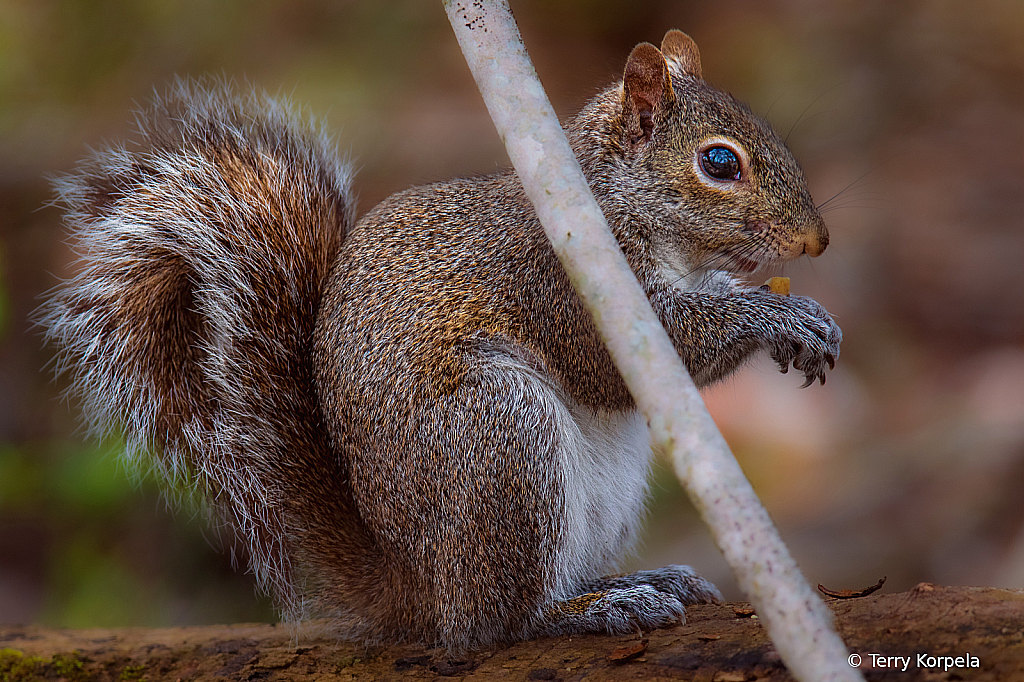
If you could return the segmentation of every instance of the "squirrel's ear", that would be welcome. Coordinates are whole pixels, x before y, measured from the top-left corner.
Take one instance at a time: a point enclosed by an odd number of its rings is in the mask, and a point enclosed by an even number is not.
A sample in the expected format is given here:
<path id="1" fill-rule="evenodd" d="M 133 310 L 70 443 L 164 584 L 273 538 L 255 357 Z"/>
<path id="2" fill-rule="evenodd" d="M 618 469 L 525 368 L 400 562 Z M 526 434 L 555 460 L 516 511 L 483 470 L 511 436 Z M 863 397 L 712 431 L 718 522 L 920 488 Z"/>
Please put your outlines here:
<path id="1" fill-rule="evenodd" d="M 662 40 L 661 51 L 665 57 L 679 67 L 683 74 L 690 75 L 698 79 L 702 78 L 699 51 L 695 42 L 688 35 L 681 31 L 673 29 L 667 32 Z"/>
<path id="2" fill-rule="evenodd" d="M 653 130 L 655 113 L 674 102 L 675 97 L 664 56 L 656 47 L 648 43 L 640 43 L 632 50 L 626 65 L 623 78 L 623 121 L 627 138 L 631 142 L 635 143 L 650 139 Z"/>

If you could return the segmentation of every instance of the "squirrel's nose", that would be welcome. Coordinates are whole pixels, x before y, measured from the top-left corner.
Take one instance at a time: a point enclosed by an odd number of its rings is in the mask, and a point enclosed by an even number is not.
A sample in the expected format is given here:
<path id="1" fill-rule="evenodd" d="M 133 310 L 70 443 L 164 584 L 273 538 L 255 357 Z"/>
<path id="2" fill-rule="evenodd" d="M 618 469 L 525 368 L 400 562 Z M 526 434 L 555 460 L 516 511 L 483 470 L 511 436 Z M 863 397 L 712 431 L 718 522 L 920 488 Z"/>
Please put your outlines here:
<path id="1" fill-rule="evenodd" d="M 809 235 L 804 241 L 804 252 L 812 257 L 816 257 L 822 254 L 829 244 L 829 238 L 827 232 L 819 235 L 817 234 Z"/>
<path id="2" fill-rule="evenodd" d="M 820 216 L 815 216 L 815 219 L 807 227 L 804 232 L 803 239 L 803 252 L 812 257 L 816 257 L 822 254 L 829 244 L 829 236 L 823 220 Z"/>

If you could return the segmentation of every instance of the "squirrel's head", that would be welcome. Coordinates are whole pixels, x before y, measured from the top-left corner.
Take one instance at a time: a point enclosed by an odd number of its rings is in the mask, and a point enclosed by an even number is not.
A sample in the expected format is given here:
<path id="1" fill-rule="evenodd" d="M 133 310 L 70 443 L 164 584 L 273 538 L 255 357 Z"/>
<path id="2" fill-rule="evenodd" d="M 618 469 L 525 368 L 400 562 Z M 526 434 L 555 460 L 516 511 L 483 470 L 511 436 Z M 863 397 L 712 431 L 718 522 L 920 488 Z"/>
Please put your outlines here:
<path id="1" fill-rule="evenodd" d="M 708 269 L 748 272 L 761 266 L 788 261 L 804 254 L 819 256 L 829 244 L 828 232 L 806 186 L 802 171 L 783 142 L 769 124 L 727 94 L 713 88 L 702 79 L 698 48 L 687 35 L 675 29 L 666 33 L 660 50 L 647 42 L 636 45 L 629 57 L 610 124 L 605 130 L 603 156 L 617 167 L 618 180 L 626 182 L 634 199 L 645 202 L 643 213 L 657 215 L 657 226 L 648 236 L 657 257 L 688 271 Z"/>

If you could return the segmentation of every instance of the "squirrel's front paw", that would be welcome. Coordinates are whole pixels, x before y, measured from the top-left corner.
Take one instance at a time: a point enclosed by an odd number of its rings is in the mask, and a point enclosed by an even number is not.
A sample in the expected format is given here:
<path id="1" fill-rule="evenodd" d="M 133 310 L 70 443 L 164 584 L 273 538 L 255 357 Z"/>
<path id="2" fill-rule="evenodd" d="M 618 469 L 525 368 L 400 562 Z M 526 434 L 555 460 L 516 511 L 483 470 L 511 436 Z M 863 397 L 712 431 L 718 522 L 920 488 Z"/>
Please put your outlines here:
<path id="1" fill-rule="evenodd" d="M 804 374 L 806 380 L 802 387 L 807 387 L 817 379 L 824 385 L 826 367 L 832 370 L 839 355 L 842 332 L 829 313 L 813 299 L 801 296 L 785 296 L 759 291 L 754 294 L 765 302 L 764 333 L 768 351 L 783 373 L 787 372 L 790 365 Z"/>
<path id="2" fill-rule="evenodd" d="M 623 635 L 685 622 L 685 610 L 681 601 L 673 595 L 658 590 L 646 583 L 631 587 L 610 589 L 603 592 L 587 593 L 552 605 L 548 612 L 549 634 L 566 634 L 576 632 L 603 632 L 615 635 Z"/>

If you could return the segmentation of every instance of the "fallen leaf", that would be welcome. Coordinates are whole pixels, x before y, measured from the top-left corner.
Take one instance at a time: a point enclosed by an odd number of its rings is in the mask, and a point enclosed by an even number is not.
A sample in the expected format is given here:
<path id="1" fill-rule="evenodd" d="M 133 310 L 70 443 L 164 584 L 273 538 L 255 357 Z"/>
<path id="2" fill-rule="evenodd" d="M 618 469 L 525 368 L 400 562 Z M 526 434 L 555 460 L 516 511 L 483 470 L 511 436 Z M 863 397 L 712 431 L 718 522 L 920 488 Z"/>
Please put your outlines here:
<path id="1" fill-rule="evenodd" d="M 888 577 L 882 577 L 875 585 L 858 590 L 852 590 L 846 589 L 837 591 L 826 588 L 820 583 L 818 585 L 818 590 L 827 596 L 838 599 L 846 599 L 863 597 L 871 594 L 881 588 Z"/>
<path id="2" fill-rule="evenodd" d="M 632 645 L 614 650 L 607 656 L 608 660 L 613 663 L 621 663 L 635 658 L 646 652 L 649 641 L 648 639 L 643 639 Z"/>

